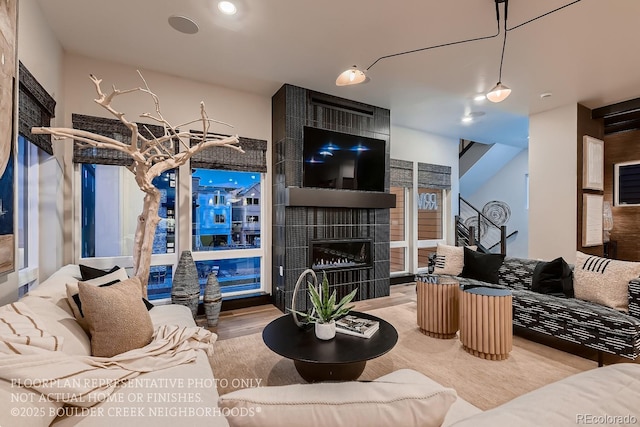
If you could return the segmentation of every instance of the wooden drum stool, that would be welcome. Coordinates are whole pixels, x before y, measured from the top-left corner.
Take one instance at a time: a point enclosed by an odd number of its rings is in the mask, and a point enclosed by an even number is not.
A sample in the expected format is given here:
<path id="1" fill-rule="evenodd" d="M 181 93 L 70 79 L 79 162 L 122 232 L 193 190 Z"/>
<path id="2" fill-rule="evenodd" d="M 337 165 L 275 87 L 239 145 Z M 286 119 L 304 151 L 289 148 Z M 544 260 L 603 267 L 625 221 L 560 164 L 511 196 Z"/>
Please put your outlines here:
<path id="1" fill-rule="evenodd" d="M 459 310 L 458 293 L 459 295 L 459 282 L 453 278 L 433 275 L 424 275 L 417 278 L 417 322 L 422 333 L 435 338 L 444 339 L 455 338 L 458 330 Z"/>
<path id="2" fill-rule="evenodd" d="M 507 358 L 512 348 L 513 337 L 512 314 L 512 294 L 510 290 L 481 287 L 477 287 L 469 289 L 462 290 L 460 306 L 460 339 L 465 350 L 471 354 L 481 358 L 492 360 L 503 360 Z"/>

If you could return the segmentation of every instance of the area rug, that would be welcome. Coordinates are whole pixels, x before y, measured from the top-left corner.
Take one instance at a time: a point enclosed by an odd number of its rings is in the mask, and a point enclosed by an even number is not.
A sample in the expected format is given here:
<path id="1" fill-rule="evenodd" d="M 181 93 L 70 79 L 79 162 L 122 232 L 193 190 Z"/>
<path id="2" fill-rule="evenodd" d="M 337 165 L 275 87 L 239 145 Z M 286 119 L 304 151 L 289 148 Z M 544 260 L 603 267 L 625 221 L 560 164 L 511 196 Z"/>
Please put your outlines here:
<path id="1" fill-rule="evenodd" d="M 579 372 L 596 368 L 595 362 L 515 336 L 513 349 L 508 359 L 503 361 L 489 361 L 471 355 L 464 351 L 458 339 L 440 340 L 423 335 L 416 325 L 416 302 L 373 310 L 369 312 L 392 323 L 399 333 L 399 340 L 393 350 L 379 358 L 369 361 L 360 379 L 371 380 L 398 369 L 410 368 L 420 372 L 445 386 L 454 388 L 461 397 L 484 411 L 495 407 L 525 393 Z M 293 362 L 274 353 L 266 347 L 259 333 L 216 342 L 211 362 L 220 395 L 242 388 L 260 386 L 271 386 L 304 383 L 303 379 L 297 374 Z"/>

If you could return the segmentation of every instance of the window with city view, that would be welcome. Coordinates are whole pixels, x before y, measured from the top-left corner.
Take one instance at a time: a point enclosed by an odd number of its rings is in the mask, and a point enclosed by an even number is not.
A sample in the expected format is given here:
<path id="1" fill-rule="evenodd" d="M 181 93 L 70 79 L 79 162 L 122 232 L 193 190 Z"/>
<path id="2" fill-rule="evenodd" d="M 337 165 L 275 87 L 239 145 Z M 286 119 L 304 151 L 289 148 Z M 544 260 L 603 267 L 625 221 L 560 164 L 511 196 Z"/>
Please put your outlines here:
<path id="1" fill-rule="evenodd" d="M 200 261 L 196 261 L 201 293 L 203 293 L 209 274 L 216 272 L 221 291 L 224 295 L 233 292 L 243 292 L 260 290 L 260 272 L 261 268 L 260 261 L 260 257 L 248 257 L 246 258 L 238 258 Z"/>
<path id="2" fill-rule="evenodd" d="M 249 172 L 203 169 L 194 169 L 192 175 L 192 250 L 199 253 L 196 262 L 201 290 L 203 290 L 210 273 L 216 271 L 221 290 L 224 295 L 255 292 L 261 290 L 261 268 L 262 252 L 260 239 L 262 210 L 261 202 L 261 174 L 257 172 Z"/>
<path id="3" fill-rule="evenodd" d="M 261 173 L 194 169 L 192 175 L 192 251 L 199 253 L 196 261 L 201 289 L 205 286 L 209 273 L 216 270 L 222 292 L 228 294 L 250 293 L 261 290 L 262 251 L 260 241 L 262 209 L 261 204 Z M 131 255 L 138 214 L 142 210 L 143 194 L 139 189 L 132 174 L 122 166 L 83 164 L 81 168 L 81 195 L 82 203 L 81 226 L 81 258 L 103 257 L 117 259 Z M 176 172 L 171 170 L 156 178 L 153 183 L 161 191 L 160 222 L 156 230 L 148 287 L 148 295 L 150 300 L 171 298 L 171 289 L 175 264 L 167 254 L 172 255 L 176 252 Z"/>
<path id="4" fill-rule="evenodd" d="M 134 237 L 137 225 L 137 216 L 142 210 L 144 195 L 137 185 L 133 174 L 121 166 L 82 164 L 81 169 L 81 191 L 82 203 L 81 226 L 81 254 L 82 258 L 127 256 L 132 255 Z M 161 201 L 158 213 L 161 219 L 156 230 L 153 246 L 153 254 L 175 253 L 175 221 L 176 175 L 175 170 L 169 170 L 153 180 L 153 184 L 161 191 Z M 115 187 L 121 191 L 114 191 Z"/>
<path id="5" fill-rule="evenodd" d="M 142 210 L 144 195 L 136 183 L 133 175 L 125 167 L 108 165 L 82 164 L 80 168 L 81 176 L 81 258 L 114 258 L 114 264 L 117 257 L 131 256 L 138 215 Z M 159 261 L 154 258 L 163 254 L 174 254 L 176 250 L 176 170 L 168 170 L 155 179 L 152 183 L 160 190 L 161 198 L 158 214 L 161 219 L 158 224 L 154 238 L 148 288 L 148 295 L 151 300 L 169 298 L 172 282 L 173 265 L 166 265 L 167 260 Z"/>
<path id="6" fill-rule="evenodd" d="M 192 238 L 194 251 L 206 251 L 260 248 L 261 216 L 260 194 L 261 190 L 261 177 L 260 173 L 201 169 L 194 169 L 192 176 Z"/>

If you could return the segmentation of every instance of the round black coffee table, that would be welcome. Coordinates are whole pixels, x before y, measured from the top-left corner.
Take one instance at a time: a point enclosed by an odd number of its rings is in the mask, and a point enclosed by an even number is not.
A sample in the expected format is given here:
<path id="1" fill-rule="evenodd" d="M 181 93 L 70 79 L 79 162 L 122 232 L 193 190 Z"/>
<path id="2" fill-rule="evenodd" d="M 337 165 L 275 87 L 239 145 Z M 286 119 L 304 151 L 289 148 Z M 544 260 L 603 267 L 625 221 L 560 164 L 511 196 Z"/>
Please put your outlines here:
<path id="1" fill-rule="evenodd" d="M 380 324 L 379 330 L 370 338 L 362 338 L 339 333 L 332 340 L 324 341 L 316 338 L 313 328 L 301 329 L 295 325 L 291 314 L 282 316 L 269 323 L 265 328 L 262 335 L 265 343 L 272 351 L 288 359 L 292 359 L 298 372 L 307 382 L 330 381 L 349 381 L 357 379 L 363 372 L 367 361 L 378 357 L 390 351 L 397 344 L 398 334 L 394 327 L 383 319 L 364 313 L 351 311 L 350 314 L 369 319 L 377 320 Z"/>

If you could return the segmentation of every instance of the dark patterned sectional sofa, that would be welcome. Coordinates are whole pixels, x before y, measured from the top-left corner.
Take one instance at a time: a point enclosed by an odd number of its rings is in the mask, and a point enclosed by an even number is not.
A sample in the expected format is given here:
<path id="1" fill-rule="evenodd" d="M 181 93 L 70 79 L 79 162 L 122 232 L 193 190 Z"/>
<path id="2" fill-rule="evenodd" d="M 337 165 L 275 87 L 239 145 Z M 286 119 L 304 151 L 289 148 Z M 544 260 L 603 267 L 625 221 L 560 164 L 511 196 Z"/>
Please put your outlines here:
<path id="1" fill-rule="evenodd" d="M 530 290 L 533 272 L 539 261 L 512 257 L 506 257 L 499 271 L 499 281 L 497 285 L 466 278 L 456 277 L 462 285 L 478 285 L 511 289 L 513 293 L 513 319 L 514 325 L 588 347 L 599 352 L 599 364 L 602 364 L 602 352 L 610 353 L 634 360 L 640 355 L 640 279 L 633 279 L 629 285 L 629 314 L 605 306 L 573 298 L 568 298 L 537 293 Z"/>

